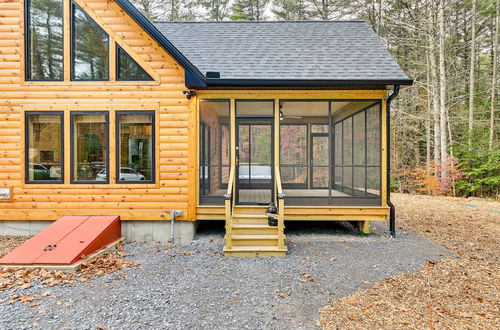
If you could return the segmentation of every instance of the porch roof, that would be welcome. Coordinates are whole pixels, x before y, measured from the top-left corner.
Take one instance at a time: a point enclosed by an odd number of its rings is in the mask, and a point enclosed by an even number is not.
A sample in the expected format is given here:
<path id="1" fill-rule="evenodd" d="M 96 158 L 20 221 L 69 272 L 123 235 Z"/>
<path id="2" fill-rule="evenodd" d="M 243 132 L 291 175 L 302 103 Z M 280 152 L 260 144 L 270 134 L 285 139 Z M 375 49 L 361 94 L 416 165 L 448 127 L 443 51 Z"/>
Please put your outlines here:
<path id="1" fill-rule="evenodd" d="M 412 82 L 384 46 L 368 24 L 363 21 L 305 21 L 283 22 L 241 22 L 226 21 L 222 22 L 154 22 L 155 27 L 192 63 L 206 76 L 207 72 L 220 72 L 220 78 L 206 78 L 207 86 L 321 86 L 364 85 L 410 85 Z"/>

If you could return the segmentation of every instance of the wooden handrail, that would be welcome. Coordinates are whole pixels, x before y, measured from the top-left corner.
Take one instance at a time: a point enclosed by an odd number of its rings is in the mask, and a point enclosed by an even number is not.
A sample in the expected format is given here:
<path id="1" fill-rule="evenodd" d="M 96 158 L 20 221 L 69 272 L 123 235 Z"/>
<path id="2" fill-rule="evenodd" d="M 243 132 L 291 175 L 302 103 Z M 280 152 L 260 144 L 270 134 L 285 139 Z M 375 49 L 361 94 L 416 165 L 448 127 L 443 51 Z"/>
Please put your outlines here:
<path id="1" fill-rule="evenodd" d="M 275 200 L 277 205 L 278 213 L 278 233 L 279 231 L 278 240 L 278 249 L 284 249 L 284 200 L 285 194 L 283 193 L 279 166 L 275 165 L 275 178 L 276 198 Z"/>
<path id="2" fill-rule="evenodd" d="M 230 173 L 229 177 L 227 190 L 224 196 L 225 201 L 225 216 L 226 238 L 226 248 L 231 250 L 232 246 L 231 240 L 232 222 L 232 216 L 234 204 L 234 196 L 233 196 L 235 177 L 235 166 L 231 165 Z"/>
<path id="3" fill-rule="evenodd" d="M 283 193 L 282 188 L 280 172 L 279 166 L 275 166 L 275 174 L 276 186 L 276 190 L 277 194 L 281 194 Z"/>
<path id="4" fill-rule="evenodd" d="M 224 196 L 228 195 L 230 197 L 232 196 L 235 176 L 235 166 L 232 165 L 231 164 L 229 177 L 227 190 L 225 195 Z"/>

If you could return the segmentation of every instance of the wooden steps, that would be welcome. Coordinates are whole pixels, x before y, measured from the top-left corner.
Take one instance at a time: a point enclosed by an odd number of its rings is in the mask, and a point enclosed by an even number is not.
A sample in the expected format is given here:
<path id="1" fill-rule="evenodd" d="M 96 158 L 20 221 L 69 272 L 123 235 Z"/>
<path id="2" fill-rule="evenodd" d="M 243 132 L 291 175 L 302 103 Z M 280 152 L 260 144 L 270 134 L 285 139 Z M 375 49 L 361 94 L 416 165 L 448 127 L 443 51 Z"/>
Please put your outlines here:
<path id="1" fill-rule="evenodd" d="M 251 212 L 245 214 L 241 208 L 237 212 L 233 213 L 233 219 L 230 233 L 226 233 L 226 240 L 230 240 L 224 249 L 224 256 L 231 256 L 260 257 L 275 256 L 285 256 L 287 251 L 286 245 L 283 249 L 279 249 L 279 242 L 280 234 L 277 226 L 269 226 L 266 213 L 256 212 L 261 210 L 249 209 L 247 210 Z"/>
<path id="2" fill-rule="evenodd" d="M 287 252 L 287 248 L 281 250 L 276 247 L 258 246 L 238 246 L 228 250 L 224 249 L 224 256 L 251 257 L 262 257 L 281 256 L 285 256 Z"/>

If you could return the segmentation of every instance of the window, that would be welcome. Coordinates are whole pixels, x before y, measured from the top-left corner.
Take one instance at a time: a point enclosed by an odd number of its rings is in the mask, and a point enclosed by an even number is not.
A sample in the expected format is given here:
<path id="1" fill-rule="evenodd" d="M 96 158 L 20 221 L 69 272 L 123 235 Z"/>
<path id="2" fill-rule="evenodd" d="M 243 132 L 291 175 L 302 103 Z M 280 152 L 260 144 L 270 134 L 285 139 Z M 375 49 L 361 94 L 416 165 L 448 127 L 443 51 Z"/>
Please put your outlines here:
<path id="1" fill-rule="evenodd" d="M 108 162 L 109 164 L 108 145 L 108 114 L 105 112 L 71 112 L 71 162 L 72 168 L 71 179 L 72 183 L 109 183 Z"/>
<path id="2" fill-rule="evenodd" d="M 118 152 L 117 157 L 117 169 L 120 169 L 117 174 L 117 183 L 128 183 L 132 182 L 143 183 L 150 183 L 154 182 L 154 157 L 154 112 L 150 111 L 121 111 L 117 113 L 117 148 Z"/>
<path id="3" fill-rule="evenodd" d="M 127 53 L 117 44 L 116 50 L 117 48 L 117 71 L 117 80 L 138 80 L 149 81 L 153 80 L 149 74 Z"/>
<path id="4" fill-rule="evenodd" d="M 73 2 L 72 9 L 72 80 L 109 80 L 109 35 L 77 5 Z"/>
<path id="5" fill-rule="evenodd" d="M 64 46 L 63 37 L 63 0 L 28 0 L 26 3 L 27 8 L 26 13 L 26 61 L 26 66 L 27 70 L 26 75 L 26 80 L 63 80 L 63 50 Z"/>
<path id="6" fill-rule="evenodd" d="M 26 112 L 26 183 L 63 183 L 63 112 Z"/>

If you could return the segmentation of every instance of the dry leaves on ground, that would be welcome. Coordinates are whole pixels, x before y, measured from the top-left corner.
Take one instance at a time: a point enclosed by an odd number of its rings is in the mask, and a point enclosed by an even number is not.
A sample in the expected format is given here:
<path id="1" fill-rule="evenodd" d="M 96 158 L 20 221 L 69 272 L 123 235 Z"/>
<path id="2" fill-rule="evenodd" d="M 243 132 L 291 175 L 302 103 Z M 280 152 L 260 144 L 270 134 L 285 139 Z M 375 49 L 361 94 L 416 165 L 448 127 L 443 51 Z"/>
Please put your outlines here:
<path id="1" fill-rule="evenodd" d="M 34 281 L 40 280 L 42 284 L 51 287 L 57 285 L 74 285 L 77 281 L 84 282 L 88 281 L 94 276 L 100 276 L 114 272 L 126 268 L 139 266 L 139 263 L 124 260 L 124 257 L 128 256 L 123 250 L 123 246 L 119 245 L 116 249 L 109 252 L 90 263 L 82 265 L 79 271 L 73 272 L 49 271 L 40 268 L 30 269 L 25 269 L 21 268 L 15 269 L 0 269 L 0 290 L 11 289 L 15 290 L 29 288 Z M 23 242 L 26 238 L 4 236 L 0 236 L 0 253 L 6 253 Z M 9 246 L 8 250 L 5 246 Z"/>
<path id="2" fill-rule="evenodd" d="M 25 236 L 0 236 L 0 258 L 15 248 L 20 245 L 24 242 L 31 237 Z"/>
<path id="3" fill-rule="evenodd" d="M 500 203 L 458 198 L 422 196 L 394 194 L 393 200 L 396 206 L 398 225 L 451 249 L 457 257 L 449 257 L 438 263 L 430 261 L 418 272 L 405 274 L 377 283 L 368 290 L 358 292 L 348 297 L 337 299 L 321 313 L 320 325 L 329 329 L 399 328 L 430 329 L 439 328 L 458 329 L 463 328 L 480 329 L 500 329 L 500 313 L 498 307 L 500 303 L 500 269 L 498 248 L 500 244 L 500 217 L 498 213 Z"/>

